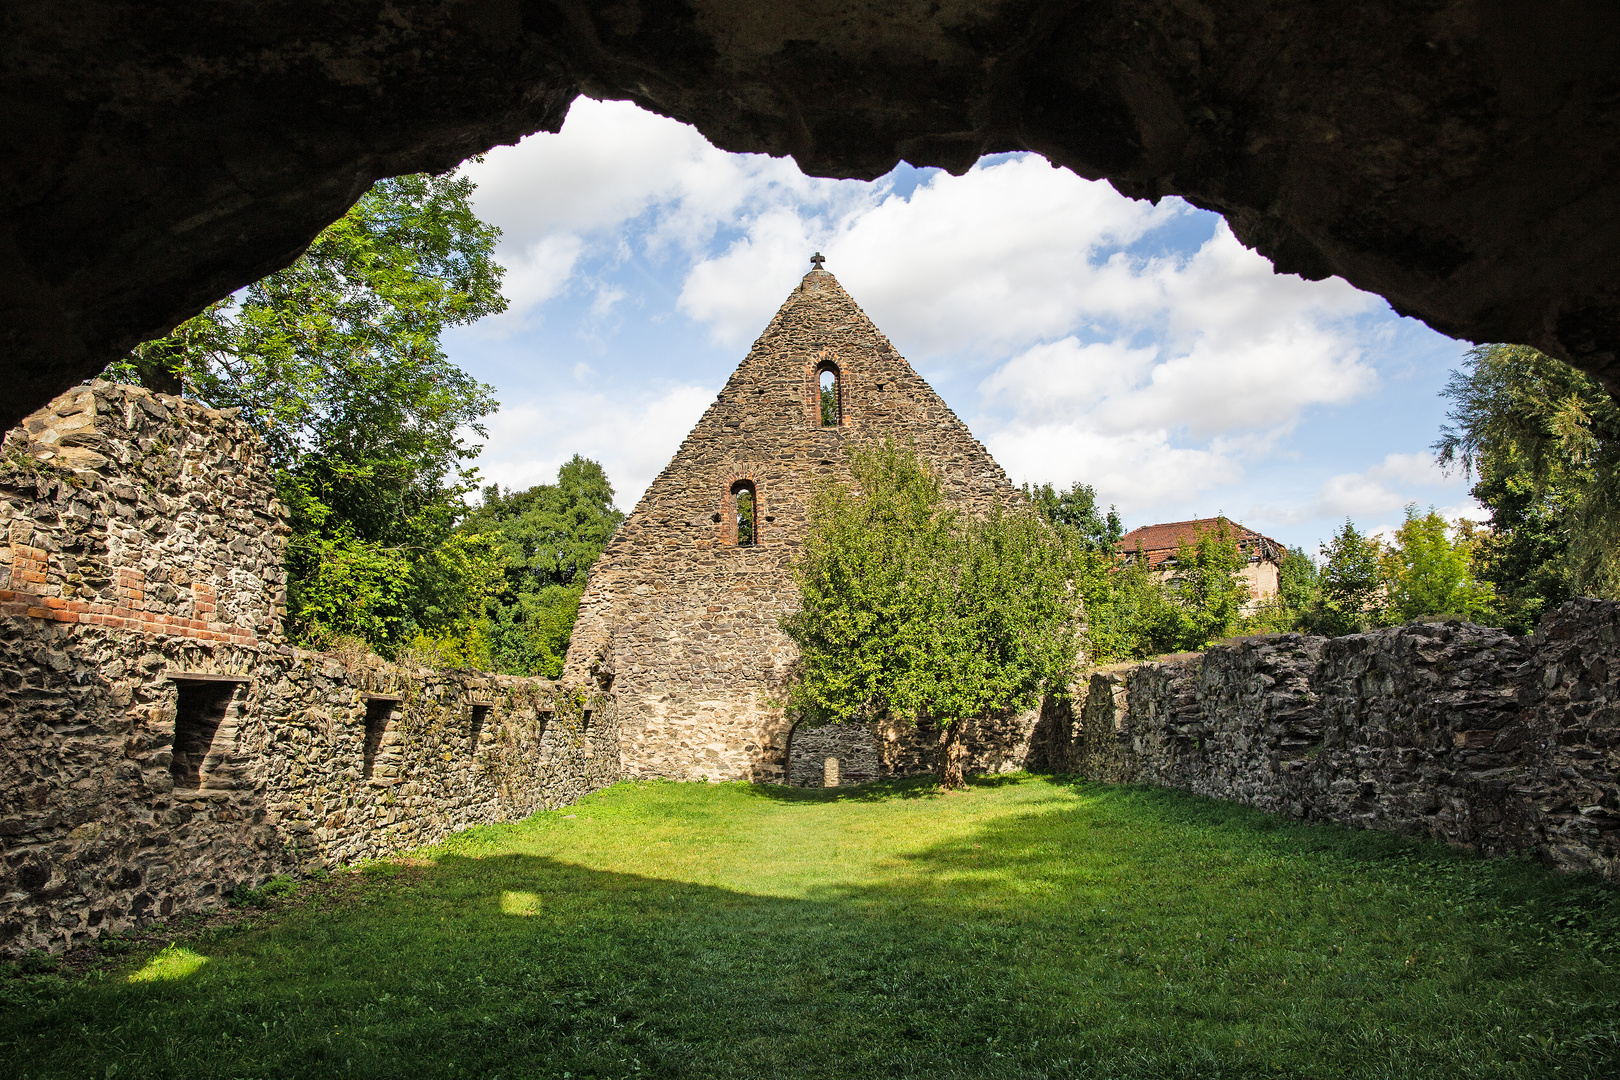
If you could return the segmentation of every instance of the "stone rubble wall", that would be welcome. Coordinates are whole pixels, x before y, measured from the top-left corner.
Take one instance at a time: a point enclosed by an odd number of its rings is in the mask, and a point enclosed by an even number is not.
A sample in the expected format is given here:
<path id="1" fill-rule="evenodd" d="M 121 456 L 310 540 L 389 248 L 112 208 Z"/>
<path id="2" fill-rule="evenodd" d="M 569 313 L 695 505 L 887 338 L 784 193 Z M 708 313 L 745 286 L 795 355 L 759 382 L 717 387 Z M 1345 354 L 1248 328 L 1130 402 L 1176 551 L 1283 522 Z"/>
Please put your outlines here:
<path id="1" fill-rule="evenodd" d="M 1415 624 L 1333 639 L 1287 634 L 1245 639 L 1195 654 L 1100 670 L 1075 695 L 1081 713 L 1071 732 L 1067 768 L 1098 780 L 1158 784 L 1300 818 L 1427 836 L 1494 855 L 1527 851 L 1560 868 L 1620 877 L 1620 603 L 1576 599 L 1551 612 L 1528 639 L 1460 622 Z"/>
<path id="2" fill-rule="evenodd" d="M 282 555 L 287 531 L 261 443 L 231 409 L 220 411 L 143 389 L 99 381 L 64 394 L 5 435 L 0 447 L 0 613 L 82 625 L 176 635 L 207 641 L 279 641 L 286 599 Z"/>
<path id="3" fill-rule="evenodd" d="M 514 820 L 569 801 L 618 779 L 618 711 L 611 696 L 544 680 L 405 668 L 368 656 L 341 657 L 295 650 L 283 640 L 285 523 L 263 446 L 232 414 L 135 388 L 100 382 L 68 392 L 6 436 L 0 456 L 0 953 L 59 948 L 148 920 L 217 906 L 238 885 L 256 886 L 272 874 L 307 872 L 425 845 L 472 824 Z M 180 695 L 207 689 L 231 695 L 194 779 L 174 766 Z M 381 728 L 368 772 L 368 712 L 388 722 Z"/>
<path id="4" fill-rule="evenodd" d="M 929 774 L 936 768 L 936 730 L 927 724 L 915 725 L 890 719 L 865 723 L 828 724 L 819 726 L 800 723 L 792 727 L 788 752 L 787 784 L 800 787 L 823 787 L 823 766 L 827 756 L 840 759 L 840 785 Z M 971 776 L 1044 768 L 1045 760 L 1037 743 L 1043 713 L 1033 710 L 1020 714 L 975 722 L 964 731 L 964 772 Z"/>
<path id="5" fill-rule="evenodd" d="M 146 635 L 13 617 L 0 620 L 0 679 L 7 708 L 0 715 L 0 950 L 56 949 L 157 917 L 215 907 L 238 885 L 256 885 L 274 873 L 305 873 L 429 844 L 470 825 L 512 820 L 565 803 L 617 779 L 617 720 L 611 701 L 569 692 L 548 681 L 464 672 L 433 672 L 269 646 L 204 643 L 174 635 Z M 197 790 L 177 789 L 171 770 L 179 673 L 243 676 L 203 763 Z M 371 777 L 362 775 L 368 697 L 402 697 L 384 733 Z M 474 738 L 474 702 L 485 710 Z"/>
<path id="6" fill-rule="evenodd" d="M 801 281 L 616 534 L 590 573 L 569 650 L 565 680 L 611 687 L 624 713 L 623 767 L 627 776 L 770 782 L 786 780 L 790 719 L 781 703 L 798 652 L 779 625 L 798 603 L 792 569 L 806 531 L 812 491 L 819 482 L 844 476 L 846 450 L 889 436 L 907 442 L 938 471 L 949 499 L 975 513 L 1015 501 L 1018 493 L 981 444 L 826 271 L 815 270 Z M 741 480 L 755 484 L 757 544 L 738 547 L 732 487 Z M 837 365 L 841 424 L 820 426 L 818 371 L 823 364 Z"/>

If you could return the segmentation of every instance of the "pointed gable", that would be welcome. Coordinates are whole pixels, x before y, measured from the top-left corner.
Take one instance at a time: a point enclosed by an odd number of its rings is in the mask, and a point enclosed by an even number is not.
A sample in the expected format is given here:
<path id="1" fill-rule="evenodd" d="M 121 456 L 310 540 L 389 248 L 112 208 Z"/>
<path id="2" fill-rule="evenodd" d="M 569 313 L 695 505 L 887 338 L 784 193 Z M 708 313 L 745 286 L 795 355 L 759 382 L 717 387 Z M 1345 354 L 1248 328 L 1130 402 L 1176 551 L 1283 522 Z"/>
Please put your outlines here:
<path id="1" fill-rule="evenodd" d="M 791 569 L 806 527 L 811 492 L 818 479 L 844 469 L 846 448 L 889 436 L 908 441 L 937 470 L 949 497 L 980 512 L 1017 494 L 983 446 L 882 334 L 830 272 L 817 268 L 803 276 L 665 468 L 651 484 L 590 574 L 568 656 L 567 678 L 610 680 L 621 705 L 621 756 L 628 775 L 781 779 L 786 723 L 778 703 L 794 651 L 778 624 L 797 602 Z M 822 370 L 837 373 L 838 422 L 823 426 L 818 378 Z"/>

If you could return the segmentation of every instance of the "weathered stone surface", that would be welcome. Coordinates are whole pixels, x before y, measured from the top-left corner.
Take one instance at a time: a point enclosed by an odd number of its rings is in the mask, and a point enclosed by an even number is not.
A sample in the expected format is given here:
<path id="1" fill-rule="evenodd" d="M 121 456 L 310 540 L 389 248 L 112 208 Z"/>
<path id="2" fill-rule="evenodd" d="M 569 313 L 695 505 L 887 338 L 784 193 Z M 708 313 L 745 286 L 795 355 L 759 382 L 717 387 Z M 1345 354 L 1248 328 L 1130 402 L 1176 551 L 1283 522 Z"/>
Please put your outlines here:
<path id="1" fill-rule="evenodd" d="M 569 682 L 608 681 L 621 706 L 623 768 L 628 776 L 784 781 L 791 723 L 781 703 L 796 651 L 778 623 L 798 602 L 790 570 L 804 536 L 812 486 L 845 470 L 845 449 L 892 435 L 909 442 L 937 470 L 948 496 L 971 511 L 1009 502 L 1018 494 L 987 452 L 825 270 L 806 274 L 594 566 L 582 600 L 564 677 Z M 931 768 L 931 753 L 912 732 L 878 735 L 886 762 L 877 775 L 901 775 Z M 971 747 L 973 768 L 1020 768 L 1008 756 L 1033 719 L 989 733 L 997 748 Z M 755 485 L 758 542 L 739 546 L 732 488 L 741 481 Z M 840 424 L 820 424 L 818 368 L 836 364 L 842 405 Z"/>
<path id="2" fill-rule="evenodd" d="M 963 171 L 983 153 L 1025 148 L 1139 198 L 1177 194 L 1225 214 L 1237 235 L 1290 273 L 1340 275 L 1454 336 L 1533 343 L 1620 385 L 1615 353 L 1620 334 L 1620 140 L 1615 139 L 1620 19 L 1603 0 L 1515 6 L 1474 0 L 1326 5 L 1308 0 L 1223 0 L 1195 6 L 1171 0 L 979 0 L 955 4 L 783 2 L 766 6 L 729 0 L 584 5 L 560 0 L 422 0 L 346 4 L 221 2 L 200 8 L 104 0 L 68 5 L 26 0 L 6 6 L 0 44 L 9 153 L 0 175 L 0 336 L 11 395 L 0 407 L 3 427 L 127 349 L 290 259 L 380 175 L 449 167 L 472 152 L 559 124 L 574 94 L 626 99 L 691 123 L 722 148 L 793 155 L 810 174 L 875 177 L 901 159 Z"/>
<path id="3" fill-rule="evenodd" d="M 1460 622 L 1416 624 L 1330 640 L 1293 634 L 1247 639 L 1197 654 L 1098 672 L 1086 687 L 1081 728 L 1071 745 L 1073 767 L 1100 780 L 1160 784 L 1302 818 L 1429 836 L 1492 854 L 1532 851 L 1558 867 L 1620 878 L 1620 603 L 1577 599 L 1551 612 L 1529 639 Z"/>
<path id="4" fill-rule="evenodd" d="M 32 616 L 70 624 L 166 633 L 206 641 L 279 642 L 287 579 L 281 560 L 286 532 L 262 448 L 249 429 L 232 415 L 138 388 L 98 381 L 64 395 L 5 435 L 0 445 L 0 615 Z"/>
<path id="5" fill-rule="evenodd" d="M 322 654 L 10 617 L 0 619 L 0 952 L 60 948 L 155 917 L 217 906 L 238 884 L 256 885 L 275 872 L 302 873 L 427 845 L 470 825 L 510 820 L 565 803 L 617 779 L 616 730 L 612 702 L 571 693 L 543 680 L 404 669 L 372 659 L 347 665 Z M 244 679 L 211 742 L 196 790 L 179 789 L 171 773 L 179 673 L 231 673 Z M 368 697 L 402 697 L 384 732 L 369 777 L 364 771 Z M 484 708 L 474 739 L 473 701 Z"/>
<path id="6" fill-rule="evenodd" d="M 418 670 L 295 650 L 282 640 L 285 527 L 261 444 L 234 417 L 129 387 L 97 383 L 66 394 L 6 436 L 0 467 L 0 952 L 60 947 L 148 919 L 216 905 L 237 885 L 428 844 L 468 825 L 517 818 L 567 801 L 618 778 L 617 721 L 611 698 L 540 680 Z M 93 446 L 98 462 L 72 456 Z"/>

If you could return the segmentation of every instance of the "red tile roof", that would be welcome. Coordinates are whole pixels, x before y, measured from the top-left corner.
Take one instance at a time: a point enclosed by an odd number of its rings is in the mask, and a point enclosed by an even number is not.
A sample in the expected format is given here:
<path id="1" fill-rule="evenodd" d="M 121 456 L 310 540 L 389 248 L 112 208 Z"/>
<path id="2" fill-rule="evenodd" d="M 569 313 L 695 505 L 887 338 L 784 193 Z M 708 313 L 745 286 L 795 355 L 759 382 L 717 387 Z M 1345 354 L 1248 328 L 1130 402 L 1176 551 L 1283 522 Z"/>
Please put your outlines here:
<path id="1" fill-rule="evenodd" d="M 1151 568 L 1157 568 L 1167 560 L 1173 559 L 1181 542 L 1194 544 L 1201 534 L 1218 531 L 1223 523 L 1233 536 L 1240 550 L 1251 557 L 1279 563 L 1287 549 L 1281 543 L 1228 520 L 1217 517 L 1143 526 L 1126 533 L 1118 543 L 1118 550 L 1130 558 L 1140 549 L 1147 557 Z"/>

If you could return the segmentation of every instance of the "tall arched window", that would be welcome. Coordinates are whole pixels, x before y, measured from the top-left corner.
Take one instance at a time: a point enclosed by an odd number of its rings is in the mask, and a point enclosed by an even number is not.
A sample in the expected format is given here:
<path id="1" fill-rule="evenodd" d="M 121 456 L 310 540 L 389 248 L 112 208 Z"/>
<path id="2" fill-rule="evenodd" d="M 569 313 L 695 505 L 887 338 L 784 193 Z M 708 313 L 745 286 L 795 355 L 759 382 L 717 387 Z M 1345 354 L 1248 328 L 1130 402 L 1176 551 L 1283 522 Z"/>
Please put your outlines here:
<path id="1" fill-rule="evenodd" d="M 837 427 L 842 425 L 842 407 L 840 382 L 838 368 L 830 361 L 825 361 L 819 366 L 817 377 L 819 391 L 820 427 Z"/>
<path id="2" fill-rule="evenodd" d="M 754 482 L 747 480 L 740 480 L 732 485 L 730 493 L 735 524 L 735 544 L 740 547 L 754 546 L 757 541 L 757 492 Z"/>

